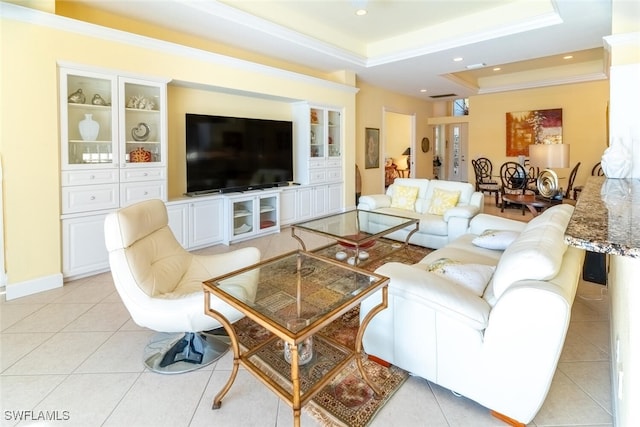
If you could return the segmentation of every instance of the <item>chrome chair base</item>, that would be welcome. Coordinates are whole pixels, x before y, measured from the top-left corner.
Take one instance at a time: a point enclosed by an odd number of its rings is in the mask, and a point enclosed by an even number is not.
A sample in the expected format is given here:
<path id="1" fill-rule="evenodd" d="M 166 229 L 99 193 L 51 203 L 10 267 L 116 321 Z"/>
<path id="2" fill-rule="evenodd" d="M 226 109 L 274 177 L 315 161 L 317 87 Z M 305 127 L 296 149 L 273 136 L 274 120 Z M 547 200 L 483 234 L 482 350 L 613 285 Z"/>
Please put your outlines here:
<path id="1" fill-rule="evenodd" d="M 214 362 L 223 356 L 230 348 L 230 340 L 228 336 L 205 332 L 195 333 L 156 333 L 144 350 L 144 363 L 147 368 L 155 372 L 165 374 L 177 374 L 197 370 Z"/>

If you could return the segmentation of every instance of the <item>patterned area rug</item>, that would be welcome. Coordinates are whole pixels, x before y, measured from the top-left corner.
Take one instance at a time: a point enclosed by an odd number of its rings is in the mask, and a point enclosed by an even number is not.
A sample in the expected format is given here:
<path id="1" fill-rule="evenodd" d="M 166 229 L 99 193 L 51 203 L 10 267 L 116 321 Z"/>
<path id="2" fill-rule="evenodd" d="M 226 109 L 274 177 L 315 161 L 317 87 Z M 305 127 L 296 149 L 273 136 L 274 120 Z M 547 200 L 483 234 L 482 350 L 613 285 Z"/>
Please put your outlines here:
<path id="1" fill-rule="evenodd" d="M 378 400 L 374 397 L 373 392 L 362 378 L 354 360 L 349 363 L 334 379 L 312 398 L 310 402 L 303 406 L 303 410 L 325 426 L 362 427 L 369 425 L 377 413 L 408 377 L 408 373 L 394 366 L 386 367 L 372 361 L 364 360 L 364 366 L 368 376 L 380 387 L 382 394 Z M 384 263 L 393 261 L 407 263 L 415 263 L 432 250 L 411 246 L 407 249 L 400 249 L 390 241 L 379 241 L 367 250 L 370 257 L 357 266 L 372 271 Z M 323 335 L 327 336 L 347 347 L 353 348 L 359 324 L 359 306 L 343 315 L 323 330 Z M 325 366 L 341 357 L 320 339 L 315 339 L 314 344 L 314 355 L 312 361 L 301 368 L 301 387 L 303 391 L 308 387 L 303 378 L 323 376 Z M 240 343 L 246 348 L 251 348 L 271 338 L 271 334 L 251 320 L 244 318 L 234 324 Z M 268 361 L 269 366 L 273 369 L 272 378 L 276 379 L 288 376 L 290 366 L 284 361 L 282 343 L 276 340 L 273 345 L 264 346 L 259 353 L 261 359 Z M 345 249 L 337 245 L 324 248 L 319 251 L 326 256 L 334 256 L 336 252 Z"/>

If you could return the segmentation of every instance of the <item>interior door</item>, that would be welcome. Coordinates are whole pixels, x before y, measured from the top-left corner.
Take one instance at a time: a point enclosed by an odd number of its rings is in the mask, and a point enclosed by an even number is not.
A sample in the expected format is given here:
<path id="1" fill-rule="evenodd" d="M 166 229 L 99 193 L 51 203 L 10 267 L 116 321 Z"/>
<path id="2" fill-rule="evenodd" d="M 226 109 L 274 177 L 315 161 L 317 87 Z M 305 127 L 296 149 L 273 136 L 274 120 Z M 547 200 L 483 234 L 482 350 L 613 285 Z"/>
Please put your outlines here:
<path id="1" fill-rule="evenodd" d="M 468 125 L 465 123 L 457 123 L 448 125 L 449 154 L 448 159 L 448 180 L 455 181 L 468 182 L 467 154 L 468 150 Z"/>

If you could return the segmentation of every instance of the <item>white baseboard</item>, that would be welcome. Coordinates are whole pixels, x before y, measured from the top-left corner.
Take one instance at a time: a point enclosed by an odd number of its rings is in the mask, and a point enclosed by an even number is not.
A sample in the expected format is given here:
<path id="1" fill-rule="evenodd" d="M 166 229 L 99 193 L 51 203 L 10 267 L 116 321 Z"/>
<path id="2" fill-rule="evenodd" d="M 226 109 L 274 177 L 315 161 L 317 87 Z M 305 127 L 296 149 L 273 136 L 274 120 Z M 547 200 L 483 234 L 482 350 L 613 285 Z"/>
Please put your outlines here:
<path id="1" fill-rule="evenodd" d="M 6 300 L 10 300 L 61 287 L 63 286 L 63 277 L 61 273 L 56 273 L 56 274 L 48 276 L 17 283 L 9 284 L 6 285 Z"/>

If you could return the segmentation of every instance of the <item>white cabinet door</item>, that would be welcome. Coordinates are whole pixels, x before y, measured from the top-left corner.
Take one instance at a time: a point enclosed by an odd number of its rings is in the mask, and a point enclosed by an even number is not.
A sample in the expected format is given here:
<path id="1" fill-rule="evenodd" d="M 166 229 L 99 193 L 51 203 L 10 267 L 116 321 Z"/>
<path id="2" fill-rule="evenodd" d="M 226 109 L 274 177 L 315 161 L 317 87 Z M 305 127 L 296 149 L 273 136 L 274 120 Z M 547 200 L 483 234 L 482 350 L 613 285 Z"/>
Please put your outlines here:
<path id="1" fill-rule="evenodd" d="M 313 216 L 322 216 L 328 214 L 328 204 L 327 202 L 328 186 L 324 185 L 313 187 Z"/>
<path id="2" fill-rule="evenodd" d="M 301 221 L 309 219 L 313 216 L 312 202 L 313 188 L 311 187 L 304 187 L 297 190 L 297 216 L 296 220 Z"/>
<path id="3" fill-rule="evenodd" d="M 182 203 L 178 204 L 171 204 L 167 205 L 168 221 L 169 226 L 178 242 L 186 249 L 188 249 L 189 242 L 188 238 L 189 232 L 189 203 Z"/>
<path id="4" fill-rule="evenodd" d="M 63 264 L 62 268 L 64 277 L 80 277 L 84 275 L 96 274 L 97 272 L 106 271 L 109 269 L 108 253 L 105 246 L 104 223 L 106 214 L 94 215 L 65 219 L 62 220 L 63 257 Z"/>
<path id="5" fill-rule="evenodd" d="M 189 214 L 189 248 L 203 247 L 208 246 L 222 242 L 223 238 L 224 212 L 224 199 L 219 199 L 199 201 L 190 203 Z"/>
<path id="6" fill-rule="evenodd" d="M 296 212 L 297 196 L 297 189 L 284 189 L 280 195 L 280 225 L 287 225 L 296 222 L 296 218 L 297 216 Z"/>
<path id="7" fill-rule="evenodd" d="M 342 182 L 337 184 L 332 184 L 328 186 L 328 213 L 334 213 L 341 212 L 343 209 L 343 186 Z"/>

